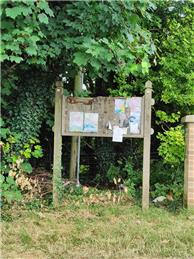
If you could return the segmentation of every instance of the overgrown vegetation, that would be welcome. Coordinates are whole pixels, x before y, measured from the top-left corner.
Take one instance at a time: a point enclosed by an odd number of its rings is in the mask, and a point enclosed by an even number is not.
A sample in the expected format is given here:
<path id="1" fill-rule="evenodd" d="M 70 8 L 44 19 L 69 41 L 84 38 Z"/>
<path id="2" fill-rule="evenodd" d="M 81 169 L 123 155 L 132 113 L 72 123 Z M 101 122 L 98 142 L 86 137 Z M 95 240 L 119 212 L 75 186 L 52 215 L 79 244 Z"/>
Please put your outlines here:
<path id="1" fill-rule="evenodd" d="M 84 74 L 84 83 L 90 96 L 103 95 L 121 96 L 144 95 L 144 82 L 148 79 L 152 81 L 154 89 L 153 95 L 156 102 L 153 112 L 153 127 L 156 133 L 152 137 L 152 157 L 151 198 L 166 196 L 173 201 L 181 201 L 183 192 L 184 131 L 180 123 L 181 117 L 194 112 L 194 79 L 193 75 L 194 31 L 193 25 L 194 7 L 193 3 L 189 1 L 56 1 L 1 1 L 1 19 L 2 35 L 1 39 L 2 85 L 2 111 L 3 123 L 1 132 L 2 138 L 1 146 L 2 152 L 1 181 L 3 202 L 18 200 L 24 195 L 28 194 L 33 196 L 28 173 L 36 174 L 36 167 L 40 166 L 52 170 L 53 112 L 54 84 L 57 79 L 63 78 L 65 94 L 72 94 L 74 77 L 80 69 Z M 140 197 L 141 192 L 142 164 L 142 142 L 135 140 L 125 140 L 124 145 L 116 144 L 104 139 L 87 139 L 82 143 L 81 170 L 81 184 L 90 184 L 102 188 L 106 187 L 115 189 L 119 186 L 127 188 L 129 197 Z M 68 157 L 63 163 L 63 178 L 68 178 L 68 168 L 70 145 L 70 141 L 67 137 L 64 141 L 64 157 Z"/>
<path id="2" fill-rule="evenodd" d="M 7 128 L 3 128 L 3 122 L 1 119 L 1 149 L 2 153 L 1 168 L 0 167 L 2 174 L 0 175 L 1 191 L 2 191 L 1 196 L 2 202 L 7 202 L 18 201 L 22 199 L 22 191 L 24 195 L 27 191 L 31 195 L 32 185 L 36 186 L 35 182 L 29 180 L 27 174 L 30 174 L 32 171 L 32 167 L 28 160 L 33 157 L 38 158 L 42 156 L 42 150 L 38 140 L 34 138 L 30 138 L 27 142 L 23 143 L 21 140 L 23 135 L 15 132 L 13 133 Z"/>

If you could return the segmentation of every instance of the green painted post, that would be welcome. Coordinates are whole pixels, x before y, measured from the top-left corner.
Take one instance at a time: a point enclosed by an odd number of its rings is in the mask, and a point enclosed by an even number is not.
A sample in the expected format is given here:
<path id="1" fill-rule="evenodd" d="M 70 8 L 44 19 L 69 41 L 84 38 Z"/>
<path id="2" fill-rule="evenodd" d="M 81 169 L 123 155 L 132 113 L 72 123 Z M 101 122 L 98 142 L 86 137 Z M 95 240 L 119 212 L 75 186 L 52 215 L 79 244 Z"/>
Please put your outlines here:
<path id="1" fill-rule="evenodd" d="M 58 207 L 60 200 L 60 194 L 62 181 L 61 180 L 61 172 L 62 166 L 61 162 L 62 150 L 62 130 L 61 132 L 62 124 L 62 103 L 63 89 L 63 85 L 61 81 L 57 81 L 56 83 L 55 102 L 55 109 L 54 128 L 54 151 L 53 170 L 53 203 L 54 207 Z"/>
<path id="2" fill-rule="evenodd" d="M 144 137 L 143 156 L 143 183 L 142 202 L 142 208 L 144 209 L 148 209 L 149 207 L 149 196 L 150 176 L 150 158 L 151 138 L 151 116 L 152 96 L 152 83 L 151 81 L 147 81 L 145 85 L 146 90 L 145 88 L 144 105 Z"/>

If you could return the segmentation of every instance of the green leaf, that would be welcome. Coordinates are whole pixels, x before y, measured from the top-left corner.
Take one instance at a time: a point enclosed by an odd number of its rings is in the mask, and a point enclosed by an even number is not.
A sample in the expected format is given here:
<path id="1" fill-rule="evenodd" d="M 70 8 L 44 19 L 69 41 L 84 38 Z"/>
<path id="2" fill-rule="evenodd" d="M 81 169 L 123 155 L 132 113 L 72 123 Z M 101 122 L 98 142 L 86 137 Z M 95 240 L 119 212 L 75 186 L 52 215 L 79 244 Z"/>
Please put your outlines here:
<path id="1" fill-rule="evenodd" d="M 101 64 L 98 60 L 92 59 L 91 61 L 91 65 L 98 71 L 100 69 L 101 65 Z"/>
<path id="2" fill-rule="evenodd" d="M 6 54 L 1 54 L 0 57 L 0 61 L 3 62 L 5 60 L 9 60 L 9 56 Z"/>
<path id="3" fill-rule="evenodd" d="M 9 129 L 7 128 L 1 128 L 0 134 L 1 138 L 4 138 L 5 139 L 7 134 L 9 131 Z"/>
<path id="4" fill-rule="evenodd" d="M 20 50 L 19 47 L 19 45 L 13 43 L 13 44 L 8 43 L 10 44 L 8 45 L 6 45 L 5 48 L 6 49 L 10 50 L 14 52 L 15 52 L 19 50 Z"/>
<path id="5" fill-rule="evenodd" d="M 16 200 L 14 201 L 20 201 L 22 197 L 22 195 L 20 191 L 16 188 L 13 190 L 12 189 L 10 190 L 8 189 L 7 191 L 3 191 L 3 197 L 5 197 L 5 199 L 9 202 Z"/>
<path id="6" fill-rule="evenodd" d="M 80 52 L 78 52 L 74 54 L 74 58 L 73 62 L 79 66 L 85 66 L 87 64 L 88 60 L 88 55 L 84 53 Z"/>
<path id="7" fill-rule="evenodd" d="M 144 74 L 148 73 L 150 65 L 147 57 L 144 57 L 141 64 L 142 68 L 142 73 Z"/>
<path id="8" fill-rule="evenodd" d="M 48 23 L 48 17 L 44 14 L 42 13 L 38 15 L 38 18 L 41 23 L 49 24 Z"/>
<path id="9" fill-rule="evenodd" d="M 110 51 L 109 53 L 107 52 L 106 56 L 106 60 L 109 62 L 112 60 L 113 56 L 113 55 Z"/>
<path id="10" fill-rule="evenodd" d="M 6 8 L 5 11 L 7 16 L 13 19 L 14 19 L 19 15 L 21 15 L 22 11 L 20 7 L 15 7 L 11 8 Z"/>
<path id="11" fill-rule="evenodd" d="M 36 158 L 42 157 L 43 155 L 42 150 L 36 150 L 32 152 L 32 156 L 34 156 Z"/>
<path id="12" fill-rule="evenodd" d="M 39 145 L 35 145 L 35 147 L 33 147 L 37 150 L 41 150 L 41 146 Z"/>
<path id="13" fill-rule="evenodd" d="M 3 127 L 5 123 L 4 122 L 2 118 L 0 118 L 0 127 Z"/>
<path id="14" fill-rule="evenodd" d="M 37 36 L 35 35 L 32 35 L 30 39 L 35 43 L 41 39 Z"/>
<path id="15" fill-rule="evenodd" d="M 12 29 L 14 29 L 14 25 L 13 21 L 2 20 L 1 23 L 1 28 L 4 29 L 8 30 L 8 31 Z"/>
<path id="16" fill-rule="evenodd" d="M 27 6 L 23 7 L 22 8 L 22 12 L 24 16 L 28 16 L 27 15 L 32 13 L 32 9 L 29 7 L 25 7 Z"/>
<path id="17" fill-rule="evenodd" d="M 30 163 L 26 162 L 24 162 L 21 167 L 24 172 L 31 173 L 32 171 L 32 167 Z"/>
<path id="18" fill-rule="evenodd" d="M 5 179 L 6 178 L 2 175 L 0 175 L 0 185 L 2 185 Z"/>
<path id="19" fill-rule="evenodd" d="M 22 57 L 16 56 L 10 56 L 10 58 L 9 58 L 11 62 L 19 63 L 24 59 Z"/>
<path id="20" fill-rule="evenodd" d="M 27 15 L 32 13 L 32 9 L 30 7 L 24 6 L 15 6 L 17 7 L 7 8 L 5 9 L 6 15 L 11 18 L 14 19 L 18 16 L 22 14 L 25 16 L 27 16 Z"/>
<path id="21" fill-rule="evenodd" d="M 134 63 L 135 64 L 130 64 L 129 67 L 129 71 L 132 73 L 136 73 L 138 70 L 138 65 Z"/>
<path id="22" fill-rule="evenodd" d="M 19 157 L 16 155 L 12 155 L 12 162 L 15 163 L 17 162 L 15 161 L 17 161 Z"/>
<path id="23" fill-rule="evenodd" d="M 26 48 L 26 51 L 30 56 L 38 54 L 37 53 L 36 47 L 32 46 L 30 46 Z"/>
<path id="24" fill-rule="evenodd" d="M 49 16 L 53 17 L 54 16 L 53 12 L 49 7 L 48 3 L 45 1 L 40 1 L 37 3 L 37 7 L 41 8 L 40 9 L 45 11 L 45 14 L 46 12 Z"/>
<path id="25" fill-rule="evenodd" d="M 139 20 L 138 16 L 134 14 L 129 17 L 129 22 L 130 20 L 131 25 L 136 25 Z"/>
<path id="26" fill-rule="evenodd" d="M 10 176 L 9 175 L 6 179 L 6 182 L 10 185 L 15 185 L 15 183 L 14 179 Z"/>

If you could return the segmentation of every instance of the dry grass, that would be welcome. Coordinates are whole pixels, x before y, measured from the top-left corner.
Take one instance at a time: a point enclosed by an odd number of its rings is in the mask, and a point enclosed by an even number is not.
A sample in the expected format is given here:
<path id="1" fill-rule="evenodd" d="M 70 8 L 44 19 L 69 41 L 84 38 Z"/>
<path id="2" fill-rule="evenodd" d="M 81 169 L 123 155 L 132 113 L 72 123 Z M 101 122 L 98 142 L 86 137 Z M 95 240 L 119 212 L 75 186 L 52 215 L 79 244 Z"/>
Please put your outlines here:
<path id="1" fill-rule="evenodd" d="M 2 259 L 41 259 L 45 258 L 52 259 L 68 259 L 72 258 L 79 259 L 94 259 L 109 258 L 114 259 L 127 258 L 194 258 L 194 219 L 193 212 L 183 211 L 176 215 L 168 212 L 163 209 L 153 208 L 143 213 L 138 206 L 108 204 L 104 205 L 100 204 L 87 205 L 83 204 L 72 204 L 68 203 L 57 210 L 51 209 L 34 210 L 32 211 L 23 209 L 13 208 L 5 213 L 7 221 L 3 221 L 2 226 L 3 241 L 2 252 Z"/>

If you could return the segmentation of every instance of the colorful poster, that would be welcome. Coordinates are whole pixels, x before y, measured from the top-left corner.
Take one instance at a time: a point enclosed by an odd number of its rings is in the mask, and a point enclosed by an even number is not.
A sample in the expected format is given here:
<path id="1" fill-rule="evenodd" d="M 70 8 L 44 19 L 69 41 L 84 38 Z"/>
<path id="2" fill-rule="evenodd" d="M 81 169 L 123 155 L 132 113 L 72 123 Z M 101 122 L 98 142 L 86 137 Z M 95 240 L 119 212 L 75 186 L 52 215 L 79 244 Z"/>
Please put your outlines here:
<path id="1" fill-rule="evenodd" d="M 129 124 L 133 123 L 134 124 L 139 124 L 140 122 L 140 115 L 142 115 L 138 112 L 135 112 L 131 113 L 131 114 L 129 118 Z"/>
<path id="2" fill-rule="evenodd" d="M 83 122 L 84 116 L 83 112 L 70 112 L 69 115 L 70 116 L 69 119 L 69 131 L 74 132 L 83 132 Z"/>
<path id="3" fill-rule="evenodd" d="M 140 132 L 140 117 L 141 113 L 139 112 L 132 112 L 129 118 L 129 125 L 130 133 L 133 134 L 139 134 Z"/>
<path id="4" fill-rule="evenodd" d="M 115 111 L 117 114 L 119 120 L 119 124 L 117 125 L 121 128 L 124 128 L 123 134 L 131 133 L 132 134 L 140 134 L 141 124 L 141 108 L 142 98 L 140 97 L 130 97 L 132 98 L 122 99 L 115 99 Z"/>
<path id="5" fill-rule="evenodd" d="M 125 128 L 129 127 L 132 124 L 137 124 L 140 129 L 140 119 L 141 113 L 139 112 L 127 112 L 128 108 L 126 108 L 126 112 L 124 113 L 120 113 L 119 116 L 119 126 Z"/>
<path id="6" fill-rule="evenodd" d="M 141 102 L 142 98 L 140 97 L 130 97 L 132 98 L 127 98 L 126 103 L 126 108 L 127 106 L 130 110 L 130 112 L 141 112 Z"/>
<path id="7" fill-rule="evenodd" d="M 85 113 L 84 118 L 84 132 L 98 132 L 98 113 Z"/>
<path id="8" fill-rule="evenodd" d="M 115 142 L 123 142 L 123 128 L 121 128 L 118 126 L 113 126 L 113 136 L 112 141 Z"/>
<path id="9" fill-rule="evenodd" d="M 127 100 L 123 99 L 119 98 L 121 99 L 115 99 L 115 113 L 124 113 L 125 111 L 125 101 Z"/>

